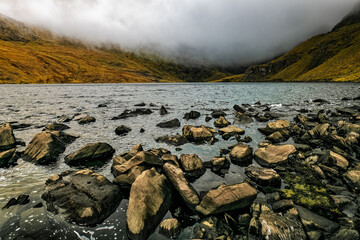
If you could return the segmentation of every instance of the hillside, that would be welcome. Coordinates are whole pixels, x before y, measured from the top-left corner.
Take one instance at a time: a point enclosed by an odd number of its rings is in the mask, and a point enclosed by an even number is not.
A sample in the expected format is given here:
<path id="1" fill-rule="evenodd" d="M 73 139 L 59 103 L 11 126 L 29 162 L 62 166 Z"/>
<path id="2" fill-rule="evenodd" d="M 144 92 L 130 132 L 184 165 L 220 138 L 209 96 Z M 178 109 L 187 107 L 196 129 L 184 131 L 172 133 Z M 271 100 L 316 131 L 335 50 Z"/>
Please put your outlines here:
<path id="1" fill-rule="evenodd" d="M 319 35 L 312 38 L 299 45 L 286 54 L 265 64 L 253 66 L 247 69 L 242 78 L 236 80 L 247 81 L 360 81 L 360 9 L 353 12 L 347 16 L 338 24 L 334 28 L 331 32 Z"/>
<path id="2" fill-rule="evenodd" d="M 4 16 L 0 15 L 0 83 L 68 83 L 129 82 L 168 82 L 191 81 L 202 81 L 215 80 L 228 75 L 213 69 L 208 69 L 204 67 L 190 67 L 184 66 L 163 60 L 159 58 L 140 55 L 123 51 L 114 47 L 100 47 L 69 39 L 53 35 L 47 31 L 27 26 Z"/>

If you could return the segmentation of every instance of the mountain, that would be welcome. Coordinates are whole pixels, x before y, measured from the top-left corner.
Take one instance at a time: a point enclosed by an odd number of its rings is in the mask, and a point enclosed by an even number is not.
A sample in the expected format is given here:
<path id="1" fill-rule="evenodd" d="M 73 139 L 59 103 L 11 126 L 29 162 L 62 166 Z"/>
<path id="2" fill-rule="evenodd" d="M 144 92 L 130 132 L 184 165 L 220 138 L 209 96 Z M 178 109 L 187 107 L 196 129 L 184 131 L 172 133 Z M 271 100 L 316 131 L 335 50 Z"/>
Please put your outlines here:
<path id="1" fill-rule="evenodd" d="M 96 46 L 83 42 L 54 35 L 48 31 L 23 24 L 0 14 L 0 83 L 74 83 L 125 82 L 170 82 L 193 81 L 209 81 L 218 79 L 230 75 L 213 68 L 203 67 L 199 66 L 191 67 L 180 65 L 170 61 L 167 61 L 155 56 L 148 56 L 141 54 L 136 54 L 124 51 L 116 47 L 107 47 Z"/>
<path id="2" fill-rule="evenodd" d="M 316 36 L 302 43 L 286 54 L 267 63 L 253 66 L 248 68 L 244 74 L 234 78 L 228 77 L 226 78 L 239 81 L 356 81 L 360 81 L 360 5 L 347 16 L 339 23 L 330 32 Z"/>

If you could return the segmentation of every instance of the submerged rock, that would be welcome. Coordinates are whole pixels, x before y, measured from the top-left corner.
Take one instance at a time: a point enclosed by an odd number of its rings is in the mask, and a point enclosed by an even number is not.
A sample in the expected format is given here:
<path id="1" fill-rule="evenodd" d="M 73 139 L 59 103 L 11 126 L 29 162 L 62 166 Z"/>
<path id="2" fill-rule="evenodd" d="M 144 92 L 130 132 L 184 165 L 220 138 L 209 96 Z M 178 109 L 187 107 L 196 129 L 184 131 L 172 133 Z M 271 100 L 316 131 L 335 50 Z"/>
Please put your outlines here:
<path id="1" fill-rule="evenodd" d="M 159 111 L 160 115 L 164 115 L 168 114 L 168 113 L 167 109 L 163 106 L 162 105 Z"/>
<path id="2" fill-rule="evenodd" d="M 216 214 L 219 213 L 243 208 L 248 206 L 252 204 L 255 199 L 257 195 L 257 190 L 247 183 L 237 184 L 228 186 L 224 184 L 220 185 L 218 188 L 211 190 L 205 195 L 200 203 L 196 208 L 197 211 L 204 215 Z"/>
<path id="3" fill-rule="evenodd" d="M 112 157 L 115 151 L 109 144 L 100 142 L 96 142 L 98 143 L 91 143 L 87 144 L 79 149 L 79 150 L 73 152 L 65 157 L 65 161 L 68 165 L 77 166 L 75 165 L 93 164 L 98 162 L 99 163 L 103 163 Z"/>
<path id="4" fill-rule="evenodd" d="M 169 121 L 163 122 L 162 122 L 158 124 L 157 123 L 157 127 L 164 128 L 175 128 L 180 127 L 181 124 L 180 121 L 176 118 Z"/>
<path id="5" fill-rule="evenodd" d="M 150 110 L 152 109 L 144 108 L 138 108 L 134 110 L 124 110 L 121 114 L 117 116 L 112 118 L 112 120 L 124 119 L 132 117 L 135 117 L 139 115 L 148 115 L 154 112 Z"/>
<path id="6" fill-rule="evenodd" d="M 4 123 L 0 128 L 0 151 L 3 151 L 15 148 L 16 142 L 13 132 L 13 130 L 10 123 Z"/>
<path id="7" fill-rule="evenodd" d="M 45 193 L 41 197 L 46 201 L 48 211 L 58 214 L 66 220 L 77 224 L 86 225 L 93 225 L 99 223 L 108 217 L 116 208 L 122 199 L 122 195 L 118 187 L 112 183 L 105 177 L 90 170 L 82 170 L 77 172 L 73 171 L 67 171 L 49 178 L 46 183 Z"/>
<path id="8" fill-rule="evenodd" d="M 152 169 L 144 171 L 135 181 L 132 186 L 130 192 L 129 202 L 127 210 L 127 227 L 128 237 L 131 239 L 147 239 L 157 227 L 170 207 L 172 198 L 172 191 L 170 183 L 164 175 L 160 174 L 153 167 Z"/>
<path id="9" fill-rule="evenodd" d="M 80 125 L 83 125 L 91 123 L 96 121 L 96 119 L 94 117 L 90 116 L 85 116 L 77 120 Z"/>
<path id="10" fill-rule="evenodd" d="M 180 146 L 185 144 L 188 143 L 188 139 L 185 136 L 177 134 L 178 135 L 171 136 L 167 135 L 163 136 L 161 136 L 155 139 L 156 142 L 166 143 L 172 145 L 176 146 Z"/>
<path id="11" fill-rule="evenodd" d="M 120 125 L 115 129 L 115 133 L 118 135 L 125 135 L 131 131 L 133 130 L 131 128 L 124 125 Z"/>
<path id="12" fill-rule="evenodd" d="M 190 111 L 190 112 L 185 114 L 183 118 L 184 119 L 188 120 L 191 119 L 196 119 L 200 117 L 200 112 L 196 111 Z"/>
<path id="13" fill-rule="evenodd" d="M 239 112 L 238 112 L 235 117 L 235 121 L 236 123 L 245 124 L 252 123 L 253 121 L 253 119 L 249 116 L 243 113 Z"/>
<path id="14" fill-rule="evenodd" d="M 255 153 L 255 160 L 261 165 L 267 167 L 273 167 L 279 164 L 286 162 L 288 159 L 289 155 L 295 153 L 296 151 L 295 147 L 292 145 L 267 145 L 269 146 L 259 148 Z"/>

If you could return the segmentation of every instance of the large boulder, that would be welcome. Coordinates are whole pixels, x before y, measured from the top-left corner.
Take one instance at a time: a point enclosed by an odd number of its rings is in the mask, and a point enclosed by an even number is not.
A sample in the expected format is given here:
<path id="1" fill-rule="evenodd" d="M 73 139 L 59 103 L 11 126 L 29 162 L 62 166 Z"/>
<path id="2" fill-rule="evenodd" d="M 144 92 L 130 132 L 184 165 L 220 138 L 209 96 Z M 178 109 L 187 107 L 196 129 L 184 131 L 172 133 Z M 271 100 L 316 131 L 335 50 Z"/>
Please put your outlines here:
<path id="1" fill-rule="evenodd" d="M 170 182 L 167 179 L 165 175 L 159 173 L 153 168 L 143 172 L 135 181 L 132 186 L 130 191 L 129 202 L 127 210 L 127 227 L 128 237 L 131 239 L 147 239 L 157 227 L 169 209 L 172 201 L 172 190 Z"/>
<path id="2" fill-rule="evenodd" d="M 248 177 L 253 181 L 262 186 L 268 186 L 279 187 L 281 184 L 281 180 L 280 176 L 275 170 L 267 168 L 263 168 L 254 166 L 250 166 L 245 169 L 245 173 L 247 177 Z"/>
<path id="3" fill-rule="evenodd" d="M 165 163 L 163 167 L 164 173 L 168 178 L 174 187 L 179 193 L 180 195 L 188 206 L 193 209 L 200 203 L 200 200 L 198 194 L 185 177 L 183 171 L 178 167 L 174 165 L 169 163 Z"/>
<path id="4" fill-rule="evenodd" d="M 0 168 L 8 167 L 12 165 L 15 165 L 18 158 L 16 153 L 16 149 L 15 148 L 2 152 L 0 152 Z"/>
<path id="5" fill-rule="evenodd" d="M 83 225 L 93 225 L 101 222 L 109 216 L 114 211 L 122 199 L 122 195 L 118 187 L 109 181 L 106 177 L 87 169 L 76 172 L 74 171 L 67 171 L 49 178 L 46 182 L 45 192 L 41 197 L 46 201 L 48 211 L 59 215 L 70 222 Z"/>
<path id="6" fill-rule="evenodd" d="M 142 172 L 148 169 L 148 167 L 144 166 L 135 166 L 125 173 L 120 173 L 120 175 L 118 171 L 116 171 L 117 167 L 115 165 L 115 169 L 114 174 L 116 176 L 112 183 L 114 183 L 119 186 L 123 188 L 130 188 L 133 183 L 135 182 L 136 178 L 140 176 Z"/>
<path id="7" fill-rule="evenodd" d="M 10 123 L 4 123 L 0 128 L 0 151 L 3 151 L 11 149 L 15 147 L 16 143 L 15 136 L 14 138 L 13 130 Z"/>
<path id="8" fill-rule="evenodd" d="M 252 204 L 255 199 L 257 195 L 257 190 L 247 183 L 245 181 L 244 183 L 232 185 L 228 186 L 224 184 L 221 185 L 217 188 L 209 191 L 203 198 L 199 205 L 194 209 L 204 215 L 216 214 L 223 212 L 230 211 L 243 208 L 248 206 Z"/>
<path id="9" fill-rule="evenodd" d="M 185 125 L 183 128 L 183 134 L 188 140 L 197 141 L 205 140 L 209 140 L 213 137 L 213 133 L 215 133 L 211 131 L 211 128 L 208 128 L 204 126 L 196 127 L 189 125 Z"/>
<path id="10" fill-rule="evenodd" d="M 120 165 L 117 165 L 113 167 L 114 172 L 118 175 L 125 173 L 132 168 L 139 165 L 156 166 L 160 167 L 163 165 L 163 161 L 158 157 L 151 152 L 147 151 L 141 151 L 137 153 L 136 153 L 134 157 L 124 163 Z"/>
<path id="11" fill-rule="evenodd" d="M 357 189 L 358 191 L 360 188 L 360 170 L 353 169 L 355 170 L 350 170 L 345 173 L 344 176 L 345 181 L 353 188 Z"/>
<path id="12" fill-rule="evenodd" d="M 255 153 L 255 160 L 261 165 L 267 167 L 273 167 L 279 164 L 286 162 L 288 159 L 289 155 L 295 153 L 296 151 L 295 147 L 292 145 L 267 145 L 269 146 L 259 148 Z"/>
<path id="13" fill-rule="evenodd" d="M 230 153 L 230 158 L 233 162 L 241 164 L 246 164 L 251 163 L 253 156 L 252 148 L 246 144 L 240 143 L 233 147 Z"/>
<path id="14" fill-rule="evenodd" d="M 180 160 L 181 166 L 184 171 L 186 176 L 191 178 L 195 178 L 199 177 L 204 174 L 206 170 L 201 159 L 195 154 L 183 154 L 180 156 Z"/>
<path id="15" fill-rule="evenodd" d="M 38 164 L 48 164 L 56 161 L 59 155 L 65 151 L 66 147 L 66 143 L 62 139 L 59 132 L 51 132 L 47 130 L 40 133 L 36 134 L 27 146 L 23 155 L 23 158 L 28 161 L 31 161 Z M 67 136 L 63 132 L 61 135 L 62 137 Z"/>
<path id="16" fill-rule="evenodd" d="M 73 152 L 65 157 L 65 162 L 69 165 L 73 166 L 80 165 L 98 163 L 103 163 L 112 157 L 115 151 L 109 144 L 100 142 L 96 142 L 98 143 L 91 143 L 87 144 L 79 149 L 79 150 Z"/>
<path id="17" fill-rule="evenodd" d="M 196 119 L 200 117 L 200 112 L 196 111 L 191 111 L 187 113 L 186 113 L 183 118 L 187 120 L 192 119 Z"/>
<path id="18" fill-rule="evenodd" d="M 157 123 L 157 127 L 164 128 L 176 128 L 180 127 L 181 123 L 180 123 L 179 119 L 176 118 L 171 120 L 163 122 L 162 122 L 158 124 Z"/>

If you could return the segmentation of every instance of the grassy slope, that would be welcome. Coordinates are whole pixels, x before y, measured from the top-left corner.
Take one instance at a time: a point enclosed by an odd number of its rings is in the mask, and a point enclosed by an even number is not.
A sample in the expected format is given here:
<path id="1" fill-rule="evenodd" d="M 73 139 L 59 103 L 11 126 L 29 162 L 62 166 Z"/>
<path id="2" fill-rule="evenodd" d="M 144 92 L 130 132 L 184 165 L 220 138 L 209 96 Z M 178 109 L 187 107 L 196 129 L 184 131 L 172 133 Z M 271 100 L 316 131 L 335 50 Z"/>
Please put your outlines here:
<path id="1" fill-rule="evenodd" d="M 89 83 L 102 82 L 156 82 L 195 81 L 205 81 L 212 80 L 223 77 L 228 75 L 219 72 L 213 69 L 209 69 L 202 67 L 188 67 L 173 63 L 154 57 L 142 56 L 127 52 L 114 48 L 100 48 L 64 38 L 57 37 L 46 31 L 30 27 L 0 15 L 0 83 L 81 83 L 85 82 Z"/>
<path id="2" fill-rule="evenodd" d="M 340 24 L 339 27 L 328 33 L 316 36 L 301 44 L 288 53 L 268 63 L 261 65 L 251 67 L 246 71 L 242 80 L 249 81 L 263 80 L 268 81 L 280 80 L 281 81 L 360 81 L 360 21 L 356 21 L 350 23 Z"/>

